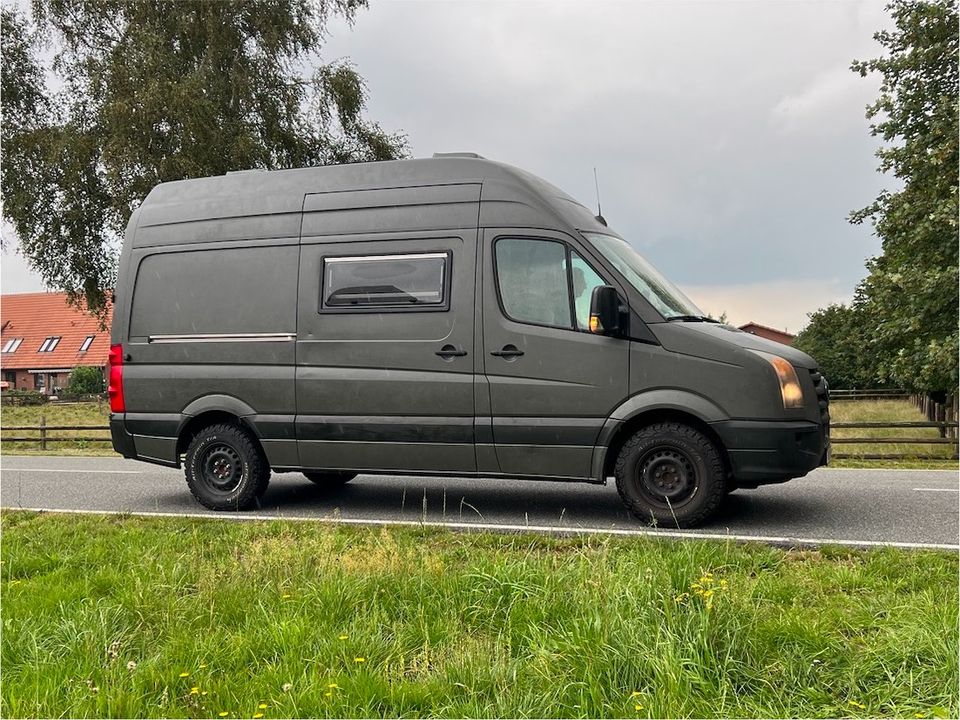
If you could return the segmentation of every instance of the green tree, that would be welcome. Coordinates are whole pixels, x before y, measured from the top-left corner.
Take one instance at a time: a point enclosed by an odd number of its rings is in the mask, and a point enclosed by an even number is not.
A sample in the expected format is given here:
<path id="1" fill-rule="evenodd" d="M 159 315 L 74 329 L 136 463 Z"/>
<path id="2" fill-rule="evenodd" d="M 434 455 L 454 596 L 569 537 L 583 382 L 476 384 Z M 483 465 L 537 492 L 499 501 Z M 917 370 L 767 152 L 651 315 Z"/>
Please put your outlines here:
<path id="1" fill-rule="evenodd" d="M 870 388 L 878 386 L 876 367 L 872 361 L 872 354 L 864 351 L 868 344 L 868 324 L 863 310 L 856 305 L 834 304 L 810 314 L 808 323 L 794 340 L 793 346 L 815 358 L 832 388 L 842 389 L 859 388 Z"/>
<path id="2" fill-rule="evenodd" d="M 958 381 L 958 126 L 958 9 L 955 0 L 896 0 L 888 6 L 896 27 L 873 36 L 887 50 L 882 57 L 853 64 L 853 70 L 864 76 L 875 71 L 883 77 L 879 99 L 867 108 L 873 133 L 886 143 L 878 150 L 880 172 L 891 173 L 903 183 L 900 191 L 883 191 L 871 205 L 850 215 L 854 224 L 870 219 L 882 243 L 882 254 L 868 262 L 869 275 L 860 286 L 858 304 L 868 324 L 871 353 L 875 354 L 879 379 L 916 390 L 941 391 L 956 389 Z"/>
<path id="3" fill-rule="evenodd" d="M 97 394 L 103 392 L 104 388 L 104 382 L 101 369 L 97 367 L 87 366 L 80 366 L 73 369 L 69 378 L 68 393 L 72 395 Z"/>
<path id="4" fill-rule="evenodd" d="M 405 137 L 388 133 L 363 116 L 367 94 L 363 80 L 348 62 L 323 63 L 319 56 L 328 20 L 337 15 L 352 21 L 365 0 L 151 0 L 33 0 L 34 31 L 12 11 L 3 10 L 3 213 L 17 231 L 22 253 L 47 284 L 85 301 L 91 310 L 102 313 L 115 277 L 117 247 L 130 214 L 156 183 L 250 168 L 270 169 L 397 158 L 407 153 Z M 35 60 L 40 42 L 52 43 L 53 70 L 63 88 L 55 94 L 44 83 L 43 67 Z"/>

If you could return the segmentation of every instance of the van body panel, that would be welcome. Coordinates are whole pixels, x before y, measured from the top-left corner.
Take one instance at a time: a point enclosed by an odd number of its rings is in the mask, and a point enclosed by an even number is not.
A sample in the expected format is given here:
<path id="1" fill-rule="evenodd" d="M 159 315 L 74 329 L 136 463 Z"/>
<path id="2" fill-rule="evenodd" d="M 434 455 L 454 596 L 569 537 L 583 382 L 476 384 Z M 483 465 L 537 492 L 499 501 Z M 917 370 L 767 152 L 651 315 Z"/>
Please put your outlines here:
<path id="1" fill-rule="evenodd" d="M 500 240 L 519 239 L 559 242 L 582 254 L 586 254 L 569 234 L 523 228 L 484 228 L 483 233 L 483 334 L 485 374 L 488 383 L 493 437 L 501 473 L 590 478 L 592 453 L 600 430 L 610 413 L 621 401 L 629 387 L 629 341 L 566 328 L 519 322 L 508 317 L 498 293 L 495 243 Z M 524 355 L 511 358 L 490 355 L 509 347 L 518 349 Z"/>

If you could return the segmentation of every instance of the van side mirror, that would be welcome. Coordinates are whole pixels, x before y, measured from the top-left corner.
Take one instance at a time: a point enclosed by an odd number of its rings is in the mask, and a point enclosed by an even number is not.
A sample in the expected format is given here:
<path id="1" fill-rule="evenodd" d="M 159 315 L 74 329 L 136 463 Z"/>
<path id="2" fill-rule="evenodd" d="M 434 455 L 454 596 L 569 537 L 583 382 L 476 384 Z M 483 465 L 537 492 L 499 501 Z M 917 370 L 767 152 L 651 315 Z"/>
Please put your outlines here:
<path id="1" fill-rule="evenodd" d="M 606 335 L 613 335 L 621 332 L 621 319 L 620 300 L 616 289 L 612 286 L 602 285 L 594 288 L 591 295 L 589 327 L 591 333 Z"/>

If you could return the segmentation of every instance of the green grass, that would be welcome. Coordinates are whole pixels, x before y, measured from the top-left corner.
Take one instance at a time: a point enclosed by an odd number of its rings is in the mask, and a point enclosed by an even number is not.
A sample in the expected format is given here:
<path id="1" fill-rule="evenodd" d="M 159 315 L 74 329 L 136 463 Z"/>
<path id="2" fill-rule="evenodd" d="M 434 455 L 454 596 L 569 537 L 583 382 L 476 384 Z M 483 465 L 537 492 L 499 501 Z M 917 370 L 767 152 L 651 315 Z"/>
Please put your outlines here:
<path id="1" fill-rule="evenodd" d="M 942 456 L 943 460 L 921 460 L 911 459 L 874 461 L 855 458 L 832 460 L 831 467 L 872 467 L 957 469 L 958 461 L 950 457 L 956 450 L 956 446 L 946 444 L 876 443 L 872 444 L 833 444 L 833 452 L 855 455 L 872 454 L 935 455 Z M 925 421 L 926 417 L 908 400 L 883 400 L 835 401 L 830 405 L 831 422 L 841 422 L 866 422 Z M 833 428 L 830 435 L 834 438 L 852 437 L 873 438 L 891 437 L 906 438 L 939 438 L 939 431 L 935 428 L 862 428 L 841 429 Z"/>
<path id="2" fill-rule="evenodd" d="M 787 551 L 756 545 L 640 538 L 560 539 L 408 529 L 386 530 L 305 523 L 78 516 L 7 512 L 2 517 L 2 716 L 252 717 L 344 716 L 543 717 L 942 717 L 958 715 L 958 557 L 949 553 L 825 548 L 819 551 Z"/>
<path id="3" fill-rule="evenodd" d="M 0 413 L 0 428 L 4 436 L 29 437 L 39 438 L 39 431 L 11 431 L 6 428 L 13 426 L 35 426 L 39 424 L 41 416 L 45 416 L 47 425 L 85 425 L 106 426 L 109 421 L 109 403 L 103 402 L 99 407 L 97 403 L 49 404 L 39 406 L 2 406 Z M 47 450 L 42 451 L 38 442 L 2 442 L 2 452 L 13 454 L 62 455 L 84 455 L 111 456 L 116 455 L 111 446 L 109 431 L 48 431 L 48 436 L 61 437 L 103 437 L 107 442 L 49 442 Z"/>

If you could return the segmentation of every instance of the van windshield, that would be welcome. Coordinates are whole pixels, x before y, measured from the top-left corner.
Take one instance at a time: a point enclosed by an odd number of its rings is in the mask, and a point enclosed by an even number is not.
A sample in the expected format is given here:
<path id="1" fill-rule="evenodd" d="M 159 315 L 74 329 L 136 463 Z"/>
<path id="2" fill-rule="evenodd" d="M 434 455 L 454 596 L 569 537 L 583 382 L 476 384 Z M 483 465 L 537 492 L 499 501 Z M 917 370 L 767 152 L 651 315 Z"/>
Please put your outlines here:
<path id="1" fill-rule="evenodd" d="M 696 320 L 705 319 L 703 312 L 672 283 L 667 279 L 651 264 L 633 249 L 629 243 L 619 237 L 593 232 L 582 233 L 613 266 L 624 276 L 627 281 L 667 319 Z"/>

